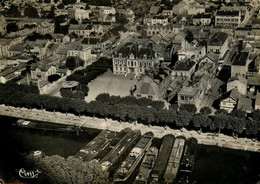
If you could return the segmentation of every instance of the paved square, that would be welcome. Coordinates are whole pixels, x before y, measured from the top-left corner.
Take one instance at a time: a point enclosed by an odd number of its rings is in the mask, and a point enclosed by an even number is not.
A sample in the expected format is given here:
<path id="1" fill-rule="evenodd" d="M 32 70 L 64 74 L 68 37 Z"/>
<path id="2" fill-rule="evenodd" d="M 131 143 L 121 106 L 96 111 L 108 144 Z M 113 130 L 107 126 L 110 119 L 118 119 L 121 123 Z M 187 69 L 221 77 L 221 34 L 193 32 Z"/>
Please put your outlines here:
<path id="1" fill-rule="evenodd" d="M 121 96 L 126 96 L 130 95 L 130 91 L 131 87 L 133 88 L 137 81 L 138 80 L 133 78 L 131 81 L 131 77 L 129 75 L 125 77 L 124 75 L 117 75 L 113 74 L 110 70 L 105 73 L 97 78 L 95 80 L 88 84 L 89 89 L 89 93 L 87 97 L 86 96 L 86 101 L 89 102 L 93 100 L 95 100 L 96 96 L 100 94 L 101 93 L 109 93 L 110 95 Z"/>

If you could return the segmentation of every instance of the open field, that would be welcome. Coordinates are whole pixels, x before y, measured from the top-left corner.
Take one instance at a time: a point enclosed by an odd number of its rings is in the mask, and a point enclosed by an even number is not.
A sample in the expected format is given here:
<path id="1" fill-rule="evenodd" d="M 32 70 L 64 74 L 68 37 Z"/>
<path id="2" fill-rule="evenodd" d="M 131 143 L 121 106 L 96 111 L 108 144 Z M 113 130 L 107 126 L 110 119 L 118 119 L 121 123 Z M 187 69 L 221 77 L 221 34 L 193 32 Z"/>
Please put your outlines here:
<path id="1" fill-rule="evenodd" d="M 95 80 L 88 84 L 89 89 L 89 93 L 87 97 L 86 96 L 86 101 L 89 102 L 95 99 L 98 94 L 105 93 L 109 93 L 110 95 L 121 96 L 126 96 L 130 95 L 130 91 L 131 87 L 133 88 L 137 81 L 137 79 L 132 79 L 132 81 L 130 76 L 126 76 L 126 77 L 122 75 L 114 75 L 110 70 L 105 73 L 97 78 Z"/>

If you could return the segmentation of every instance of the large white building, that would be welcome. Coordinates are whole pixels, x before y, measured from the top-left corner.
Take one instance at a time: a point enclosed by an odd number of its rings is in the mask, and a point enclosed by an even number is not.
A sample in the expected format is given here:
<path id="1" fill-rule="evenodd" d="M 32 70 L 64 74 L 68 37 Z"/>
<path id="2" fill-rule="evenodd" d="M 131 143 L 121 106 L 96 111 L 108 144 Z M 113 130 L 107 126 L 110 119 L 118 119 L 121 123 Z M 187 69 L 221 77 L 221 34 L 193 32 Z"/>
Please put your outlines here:
<path id="1" fill-rule="evenodd" d="M 148 44 L 136 41 L 134 42 L 129 42 L 124 45 L 117 53 L 114 53 L 112 58 L 113 60 L 113 72 L 116 74 L 124 74 L 124 75 L 128 74 L 132 74 L 136 76 L 141 76 L 139 75 L 145 74 L 145 71 L 154 68 L 155 64 L 158 60 L 159 58 L 155 56 L 155 53 L 150 45 Z"/>
<path id="2" fill-rule="evenodd" d="M 215 21 L 215 25 L 220 26 L 224 26 L 239 27 L 241 23 L 241 12 L 239 11 L 217 11 L 216 14 Z"/>

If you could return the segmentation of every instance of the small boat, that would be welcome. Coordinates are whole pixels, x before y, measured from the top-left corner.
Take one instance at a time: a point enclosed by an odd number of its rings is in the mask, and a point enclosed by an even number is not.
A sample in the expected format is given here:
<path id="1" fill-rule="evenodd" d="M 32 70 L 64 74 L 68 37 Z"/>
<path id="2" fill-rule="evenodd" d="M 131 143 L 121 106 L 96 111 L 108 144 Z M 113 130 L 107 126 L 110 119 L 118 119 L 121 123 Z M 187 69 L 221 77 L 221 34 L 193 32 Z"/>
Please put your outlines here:
<path id="1" fill-rule="evenodd" d="M 146 153 L 140 167 L 139 172 L 136 178 L 135 183 L 136 184 L 147 184 L 149 181 L 150 173 L 153 167 L 158 155 L 158 149 L 155 147 L 150 147 Z"/>

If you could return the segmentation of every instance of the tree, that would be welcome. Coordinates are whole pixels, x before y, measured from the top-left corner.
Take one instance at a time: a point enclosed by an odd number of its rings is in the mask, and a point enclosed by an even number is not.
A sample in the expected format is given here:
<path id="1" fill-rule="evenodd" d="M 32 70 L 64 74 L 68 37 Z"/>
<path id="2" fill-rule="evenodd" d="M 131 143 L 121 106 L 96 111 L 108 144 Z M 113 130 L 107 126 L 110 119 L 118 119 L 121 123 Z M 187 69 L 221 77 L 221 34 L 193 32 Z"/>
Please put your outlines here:
<path id="1" fill-rule="evenodd" d="M 85 101 L 80 100 L 76 99 L 75 100 L 71 100 L 71 104 L 72 108 L 79 116 L 85 111 L 87 106 Z"/>
<path id="2" fill-rule="evenodd" d="M 76 19 L 72 18 L 71 20 L 70 18 L 70 24 L 78 24 L 78 21 Z"/>
<path id="3" fill-rule="evenodd" d="M 19 11 L 18 6 L 17 6 L 13 4 L 12 4 L 8 10 L 6 10 L 5 15 L 9 17 L 20 17 L 21 16 L 21 12 Z"/>
<path id="4" fill-rule="evenodd" d="M 17 24 L 15 23 L 9 23 L 8 25 L 7 23 L 6 31 L 7 29 L 7 33 L 16 32 L 19 30 Z"/>
<path id="5" fill-rule="evenodd" d="M 61 76 L 57 74 L 53 74 L 53 75 L 48 76 L 48 80 L 51 84 L 52 83 L 56 81 L 61 78 Z"/>
<path id="6" fill-rule="evenodd" d="M 245 127 L 245 122 L 244 120 L 239 118 L 233 117 L 230 116 L 228 119 L 226 126 L 229 130 L 231 130 L 234 137 L 237 137 L 237 134 L 241 134 L 243 130 Z"/>
<path id="7" fill-rule="evenodd" d="M 71 90 L 67 89 L 64 89 L 60 90 L 60 95 L 65 98 L 73 98 L 73 92 Z"/>
<path id="8" fill-rule="evenodd" d="M 252 113 L 252 119 L 256 121 L 260 121 L 260 109 L 256 109 L 258 110 L 254 110 Z"/>
<path id="9" fill-rule="evenodd" d="M 228 118 L 228 116 L 221 114 L 213 116 L 212 117 L 212 123 L 210 125 L 210 129 L 213 130 L 218 130 L 218 132 L 219 134 L 221 130 L 225 128 Z"/>
<path id="10" fill-rule="evenodd" d="M 209 115 L 213 112 L 212 111 L 209 107 L 204 107 L 200 109 L 200 113 L 207 115 Z"/>
<path id="11" fill-rule="evenodd" d="M 251 136 L 256 137 L 258 130 L 259 129 L 257 125 L 257 121 L 246 121 L 246 131 L 245 129 L 246 134 Z"/>
<path id="12" fill-rule="evenodd" d="M 96 101 L 99 101 L 103 103 L 109 103 L 110 95 L 107 93 L 103 93 L 99 94 L 96 98 L 95 97 Z"/>
<path id="13" fill-rule="evenodd" d="M 79 59 L 75 57 L 68 57 L 66 60 L 65 66 L 71 70 L 74 70 L 76 67 L 83 66 L 83 62 Z"/>
<path id="14" fill-rule="evenodd" d="M 191 118 L 191 113 L 186 110 L 179 110 L 177 113 L 176 125 L 181 128 L 182 128 L 189 125 Z"/>
<path id="15" fill-rule="evenodd" d="M 28 6 L 24 9 L 24 16 L 26 16 L 32 18 L 37 18 L 38 17 L 38 13 L 37 9 L 30 5 L 26 5 Z"/>
<path id="16" fill-rule="evenodd" d="M 224 109 L 218 109 L 215 113 L 215 115 L 224 114 L 222 115 L 227 115 L 229 113 Z"/>
<path id="17" fill-rule="evenodd" d="M 192 117 L 191 120 L 194 126 L 195 127 L 199 129 L 199 133 L 200 132 L 202 131 L 203 121 L 205 121 L 205 115 L 204 115 L 200 113 L 201 114 L 197 114 Z"/>
<path id="18" fill-rule="evenodd" d="M 234 109 L 230 114 L 230 116 L 234 117 L 239 118 L 245 119 L 246 117 L 246 112 L 242 111 L 244 110 L 238 109 Z"/>
<path id="19" fill-rule="evenodd" d="M 195 105 L 193 104 L 181 104 L 180 109 L 180 110 L 184 110 L 188 111 L 188 112 L 193 114 L 197 112 L 197 109 Z"/>
<path id="20" fill-rule="evenodd" d="M 72 156 L 70 156 L 66 159 L 62 157 L 57 155 L 49 156 L 44 156 L 36 157 L 31 154 L 29 155 L 25 155 L 24 158 L 29 168 L 39 169 L 43 174 L 39 175 L 39 179 L 40 183 L 44 183 L 55 184 L 59 183 L 80 184 L 84 184 L 89 183 L 96 184 L 109 183 L 108 178 L 108 173 L 102 170 L 101 164 L 97 161 L 85 162 Z"/>
<path id="21" fill-rule="evenodd" d="M 73 95 L 73 99 L 78 100 L 84 100 L 85 98 L 85 93 L 81 91 L 77 91 L 79 92 L 75 92 Z"/>
<path id="22" fill-rule="evenodd" d="M 88 94 L 89 90 L 88 86 L 84 84 L 80 84 L 79 87 L 80 85 L 79 90 L 80 91 L 82 91 L 86 97 Z"/>
<path id="23" fill-rule="evenodd" d="M 71 100 L 68 98 L 61 98 L 60 100 L 59 98 L 58 105 L 58 109 L 60 109 L 60 110 L 65 112 L 67 116 L 67 112 L 70 110 L 71 104 L 70 106 Z"/>

